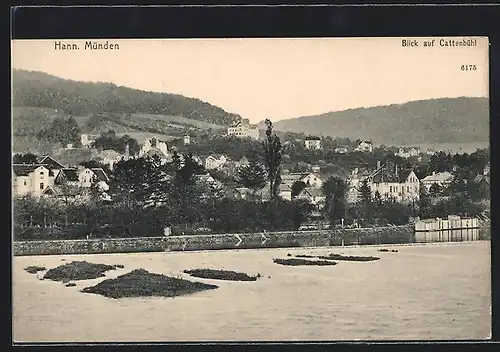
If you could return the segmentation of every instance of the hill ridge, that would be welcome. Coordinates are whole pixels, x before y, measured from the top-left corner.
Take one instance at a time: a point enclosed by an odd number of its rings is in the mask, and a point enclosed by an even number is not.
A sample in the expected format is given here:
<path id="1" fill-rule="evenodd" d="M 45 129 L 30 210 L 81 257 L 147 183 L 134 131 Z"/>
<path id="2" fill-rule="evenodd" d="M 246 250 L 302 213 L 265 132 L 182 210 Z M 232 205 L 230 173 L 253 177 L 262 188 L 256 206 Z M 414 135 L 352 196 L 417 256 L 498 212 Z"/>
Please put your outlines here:
<path id="1" fill-rule="evenodd" d="M 423 143 L 489 142 L 489 99 L 481 97 L 464 97 L 437 98 L 370 107 L 362 107 L 279 120 L 273 123 L 274 128 L 279 131 L 302 133 L 310 135 L 337 137 L 347 137 L 353 139 L 373 139 L 377 144 L 396 145 Z M 259 127 L 264 123 L 260 122 Z"/>

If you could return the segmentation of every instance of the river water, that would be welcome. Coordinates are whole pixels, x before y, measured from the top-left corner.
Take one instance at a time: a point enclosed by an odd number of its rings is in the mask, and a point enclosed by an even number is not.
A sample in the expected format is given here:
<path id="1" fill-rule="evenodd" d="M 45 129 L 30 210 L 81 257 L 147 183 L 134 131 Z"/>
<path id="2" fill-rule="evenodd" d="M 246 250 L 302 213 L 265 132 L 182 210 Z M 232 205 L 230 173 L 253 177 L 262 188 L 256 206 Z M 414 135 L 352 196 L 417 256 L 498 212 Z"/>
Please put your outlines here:
<path id="1" fill-rule="evenodd" d="M 490 241 L 384 246 L 399 252 L 377 252 L 382 246 L 310 248 L 154 253 L 14 257 L 13 262 L 13 338 L 15 342 L 77 342 L 222 341 L 389 340 L 488 339 L 491 331 Z M 137 268 L 219 285 L 218 289 L 175 298 L 129 298 L 116 300 L 97 295 L 78 292 L 84 287 L 96 284 L 105 278 L 76 282 L 76 287 L 66 287 L 62 284 L 48 280 L 39 280 L 36 275 L 25 272 L 24 268 L 30 265 L 40 265 L 51 268 L 75 260 L 84 260 L 95 263 L 122 264 L 124 269 L 108 272 L 107 277 L 115 277 Z M 335 266 L 290 267 L 273 263 L 272 258 L 286 258 L 288 254 L 327 254 L 332 252 L 354 255 L 374 255 L 382 259 L 371 262 L 340 262 Z M 183 269 L 208 268 L 232 270 L 262 275 L 256 282 L 234 282 L 192 278 L 182 273 Z"/>

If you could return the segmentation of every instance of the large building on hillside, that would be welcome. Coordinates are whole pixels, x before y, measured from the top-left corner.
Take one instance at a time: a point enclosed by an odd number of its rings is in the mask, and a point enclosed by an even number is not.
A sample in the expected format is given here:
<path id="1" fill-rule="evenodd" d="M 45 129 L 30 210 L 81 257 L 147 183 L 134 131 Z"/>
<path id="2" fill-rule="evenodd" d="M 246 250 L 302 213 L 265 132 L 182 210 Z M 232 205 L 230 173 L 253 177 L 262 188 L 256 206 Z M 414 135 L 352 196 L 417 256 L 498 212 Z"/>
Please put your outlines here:
<path id="1" fill-rule="evenodd" d="M 259 139 L 259 131 L 258 127 L 254 125 L 250 125 L 250 124 L 244 121 L 237 121 L 239 122 L 235 123 L 229 127 L 228 128 L 227 132 L 228 136 L 235 136 L 241 138 L 251 138 L 257 140 Z"/>
<path id="2" fill-rule="evenodd" d="M 305 148 L 308 149 L 313 150 L 317 150 L 321 149 L 321 138 L 316 136 L 310 136 L 305 139 Z"/>

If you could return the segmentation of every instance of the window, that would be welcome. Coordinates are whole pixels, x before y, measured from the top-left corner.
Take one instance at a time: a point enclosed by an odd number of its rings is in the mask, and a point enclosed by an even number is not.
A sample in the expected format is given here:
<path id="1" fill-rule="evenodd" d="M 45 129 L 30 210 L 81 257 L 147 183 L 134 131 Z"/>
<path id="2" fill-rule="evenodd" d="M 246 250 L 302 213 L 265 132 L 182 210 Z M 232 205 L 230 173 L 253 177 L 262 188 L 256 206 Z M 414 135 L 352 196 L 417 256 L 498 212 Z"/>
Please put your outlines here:
<path id="1" fill-rule="evenodd" d="M 410 192 L 410 186 L 407 186 L 407 191 Z"/>
<path id="2" fill-rule="evenodd" d="M 27 181 L 25 180 L 23 182 L 25 187 L 27 185 Z"/>
<path id="3" fill-rule="evenodd" d="M 40 173 L 40 179 L 43 179 L 44 177 L 44 173 L 42 170 Z"/>
<path id="4" fill-rule="evenodd" d="M 393 189 L 392 191 L 392 186 L 390 186 L 390 191 L 392 194 Z"/>
<path id="5" fill-rule="evenodd" d="M 40 190 L 43 190 L 44 188 L 44 183 L 40 183 Z"/>

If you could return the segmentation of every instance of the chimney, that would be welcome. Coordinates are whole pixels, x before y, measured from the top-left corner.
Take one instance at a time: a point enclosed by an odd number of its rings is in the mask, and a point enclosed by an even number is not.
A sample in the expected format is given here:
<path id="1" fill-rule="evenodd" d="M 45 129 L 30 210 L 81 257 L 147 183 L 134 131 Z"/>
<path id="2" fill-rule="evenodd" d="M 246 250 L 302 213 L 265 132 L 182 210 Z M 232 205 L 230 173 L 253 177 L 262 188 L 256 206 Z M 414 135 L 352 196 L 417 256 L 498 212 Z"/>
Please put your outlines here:
<path id="1" fill-rule="evenodd" d="M 398 166 L 396 163 L 395 168 L 395 173 L 397 177 L 398 175 Z"/>
<path id="2" fill-rule="evenodd" d="M 377 163 L 377 170 L 380 168 L 381 164 L 380 160 L 378 160 Z"/>
<path id="3" fill-rule="evenodd" d="M 433 170 L 432 175 L 435 175 L 437 173 L 434 171 Z"/>

